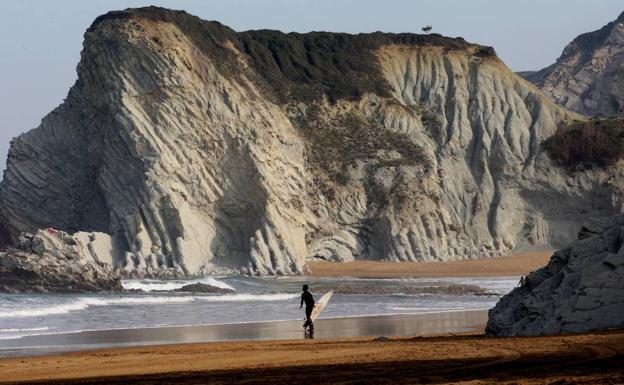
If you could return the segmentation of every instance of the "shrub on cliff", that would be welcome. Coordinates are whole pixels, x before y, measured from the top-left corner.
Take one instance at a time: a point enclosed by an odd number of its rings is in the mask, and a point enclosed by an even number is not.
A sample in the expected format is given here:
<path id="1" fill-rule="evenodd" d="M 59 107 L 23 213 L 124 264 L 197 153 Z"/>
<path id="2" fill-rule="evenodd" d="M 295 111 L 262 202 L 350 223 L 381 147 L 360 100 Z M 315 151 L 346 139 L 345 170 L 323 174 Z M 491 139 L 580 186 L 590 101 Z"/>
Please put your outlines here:
<path id="1" fill-rule="evenodd" d="M 624 157 L 624 120 L 618 119 L 607 119 L 601 120 L 597 119 L 585 122 L 575 122 L 568 126 L 560 128 L 556 133 L 544 142 L 544 146 L 552 158 L 569 168 L 590 168 L 595 165 L 601 167 L 608 167 Z"/>

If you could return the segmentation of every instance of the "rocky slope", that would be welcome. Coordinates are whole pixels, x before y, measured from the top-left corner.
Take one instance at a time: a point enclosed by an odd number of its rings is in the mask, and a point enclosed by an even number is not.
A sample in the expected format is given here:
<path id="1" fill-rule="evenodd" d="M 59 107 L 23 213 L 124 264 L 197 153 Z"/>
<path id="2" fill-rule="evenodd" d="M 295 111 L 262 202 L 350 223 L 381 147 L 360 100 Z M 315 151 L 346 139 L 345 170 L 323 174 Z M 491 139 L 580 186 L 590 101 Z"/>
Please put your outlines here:
<path id="1" fill-rule="evenodd" d="M 120 270 L 113 268 L 110 258 L 111 252 L 111 237 L 104 234 L 96 234 L 78 233 L 72 236 L 64 232 L 51 229 L 40 230 L 35 234 L 22 234 L 16 246 L 6 252 L 0 254 L 0 292 L 81 292 L 122 290 L 121 281 L 122 274 Z"/>
<path id="2" fill-rule="evenodd" d="M 110 260 L 132 274 L 144 272 L 148 260 L 157 268 L 180 269 L 187 275 L 234 271 L 253 274 L 288 274 L 301 272 L 306 259 L 441 260 L 493 256 L 516 248 L 564 244 L 574 238 L 586 217 L 610 215 L 621 210 L 622 171 L 620 166 L 571 173 L 557 166 L 540 146 L 560 126 L 580 117 L 549 102 L 537 89 L 511 72 L 496 56 L 492 49 L 437 35 L 387 34 L 285 34 L 274 31 L 235 32 L 219 23 L 203 21 L 186 13 L 154 8 L 144 8 L 110 13 L 97 19 L 87 31 L 76 82 L 63 104 L 43 119 L 41 126 L 13 140 L 0 190 L 0 215 L 5 235 L 15 241 L 20 232 L 50 227 L 66 230 L 110 233 L 117 252 Z"/>
<path id="3" fill-rule="evenodd" d="M 565 47 L 562 54 L 553 65 L 536 72 L 525 72 L 520 74 L 537 85 L 547 97 L 559 104 L 573 111 L 592 116 L 624 116 L 624 12 L 614 21 L 609 23 L 599 30 L 580 35 Z"/>
<path id="4" fill-rule="evenodd" d="M 624 215 L 607 219 L 592 221 L 585 225 L 579 235 L 579 240 L 571 246 L 556 252 L 552 257 L 547 266 L 527 276 L 523 285 L 515 289 L 500 300 L 496 307 L 490 310 L 486 333 L 490 335 L 506 336 L 556 334 L 579 332 L 601 329 L 624 327 Z"/>

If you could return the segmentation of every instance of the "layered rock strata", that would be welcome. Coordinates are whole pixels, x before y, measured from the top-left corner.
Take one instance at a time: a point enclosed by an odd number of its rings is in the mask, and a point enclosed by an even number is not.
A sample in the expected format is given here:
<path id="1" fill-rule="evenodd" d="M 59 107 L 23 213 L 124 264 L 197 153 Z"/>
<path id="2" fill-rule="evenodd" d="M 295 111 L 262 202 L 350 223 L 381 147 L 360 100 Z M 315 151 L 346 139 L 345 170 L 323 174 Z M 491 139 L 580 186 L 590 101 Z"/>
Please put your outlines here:
<path id="1" fill-rule="evenodd" d="M 36 234 L 22 234 L 16 246 L 0 255 L 0 292 L 79 292 L 102 291 L 122 291 L 121 279 L 122 275 L 121 270 L 113 268 L 110 258 L 111 250 L 111 237 L 105 234 L 78 234 L 71 236 L 64 232 L 51 229 L 39 230 Z"/>
<path id="2" fill-rule="evenodd" d="M 97 19 L 86 33 L 77 79 L 63 104 L 43 119 L 41 126 L 13 140 L 0 190 L 0 216 L 6 235 L 15 242 L 20 232 L 52 227 L 67 231 L 107 232 L 117 247 L 110 263 L 130 271 L 152 264 L 161 269 L 180 269 L 187 275 L 234 272 L 249 274 L 292 274 L 301 272 L 307 259 L 417 261 L 488 257 L 524 247 L 565 244 L 572 239 L 587 216 L 606 216 L 620 211 L 623 181 L 620 166 L 571 174 L 556 165 L 540 146 L 559 126 L 581 117 L 556 106 L 504 65 L 490 48 L 436 35 L 388 34 L 285 34 L 274 31 L 235 32 L 219 23 L 204 21 L 184 13 L 155 8 L 144 8 L 110 13 Z"/>
<path id="3" fill-rule="evenodd" d="M 566 46 L 561 55 L 554 64 L 539 71 L 519 73 L 527 79 L 535 83 L 547 97 L 566 108 L 586 115 L 603 117 L 608 116 L 624 116 L 624 12 L 614 21 L 609 23 L 599 30 L 583 34 L 579 36 Z"/>
<path id="4" fill-rule="evenodd" d="M 487 335 L 502 336 L 530 336 L 550 334 L 573 333 L 604 329 L 624 327 L 624 215 L 611 218 L 588 222 L 579 233 L 579 240 L 567 248 L 557 251 L 546 266 L 530 274 L 523 280 L 523 284 L 502 298 L 490 312 L 486 330 Z"/>

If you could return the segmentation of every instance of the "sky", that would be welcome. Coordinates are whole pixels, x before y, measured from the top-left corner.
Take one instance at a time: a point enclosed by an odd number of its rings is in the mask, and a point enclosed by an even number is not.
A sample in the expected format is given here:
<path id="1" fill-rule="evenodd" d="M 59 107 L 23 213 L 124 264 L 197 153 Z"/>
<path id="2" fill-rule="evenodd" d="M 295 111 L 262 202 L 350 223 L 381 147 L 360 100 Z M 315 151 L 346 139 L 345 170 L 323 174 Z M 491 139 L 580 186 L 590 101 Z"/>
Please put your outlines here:
<path id="1" fill-rule="evenodd" d="M 515 71 L 540 69 L 554 62 L 566 44 L 579 34 L 595 30 L 615 19 L 624 9 L 623 0 L 322 0 L 114 0 L 0 0 L 0 169 L 4 169 L 9 142 L 14 137 L 37 126 L 45 115 L 62 102 L 76 78 L 76 66 L 79 60 L 84 31 L 97 16 L 111 10 L 151 5 L 183 10 L 207 20 L 216 20 L 238 31 L 253 29 L 276 29 L 288 32 L 329 31 L 354 33 L 379 31 L 420 33 L 421 27 L 431 23 L 434 32 L 449 36 L 460 36 L 471 42 L 493 46 L 504 62 Z"/>

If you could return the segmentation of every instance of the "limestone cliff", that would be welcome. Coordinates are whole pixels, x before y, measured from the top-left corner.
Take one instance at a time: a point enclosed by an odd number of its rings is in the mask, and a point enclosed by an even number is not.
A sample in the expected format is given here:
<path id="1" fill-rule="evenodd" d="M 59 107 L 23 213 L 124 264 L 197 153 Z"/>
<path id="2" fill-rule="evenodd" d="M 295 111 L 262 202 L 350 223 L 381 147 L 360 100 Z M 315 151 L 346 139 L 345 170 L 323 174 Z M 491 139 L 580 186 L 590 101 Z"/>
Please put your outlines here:
<path id="1" fill-rule="evenodd" d="M 588 222 L 579 234 L 579 240 L 570 246 L 555 253 L 547 266 L 528 275 L 521 286 L 515 289 L 500 300 L 496 307 L 490 310 L 486 333 L 490 335 L 507 336 L 557 334 L 565 333 L 584 332 L 593 330 L 624 327 L 624 216 L 619 215 L 614 217 Z"/>
<path id="2" fill-rule="evenodd" d="M 573 111 L 592 116 L 624 116 L 624 12 L 614 21 L 609 23 L 599 30 L 580 35 L 565 47 L 562 54 L 553 65 L 539 71 L 521 73 L 526 79 L 533 82 L 552 100 Z"/>
<path id="3" fill-rule="evenodd" d="M 274 31 L 235 32 L 219 23 L 201 20 L 188 14 L 153 7 L 109 13 L 97 19 L 86 33 L 77 79 L 63 104 L 43 119 L 41 126 L 13 140 L 0 190 L 0 213 L 6 233 L 15 240 L 19 233 L 49 226 L 69 231 L 108 232 L 119 251 L 111 262 L 130 271 L 144 268 L 146 259 L 165 269 L 179 267 L 188 275 L 230 270 L 254 274 L 301 272 L 306 259 L 446 260 L 497 255 L 517 248 L 564 244 L 573 238 L 586 217 L 608 215 L 621 211 L 622 174 L 620 165 L 570 174 L 552 161 L 540 145 L 560 126 L 580 117 L 549 102 L 536 88 L 508 70 L 492 49 L 437 35 L 387 34 L 282 33 Z"/>

